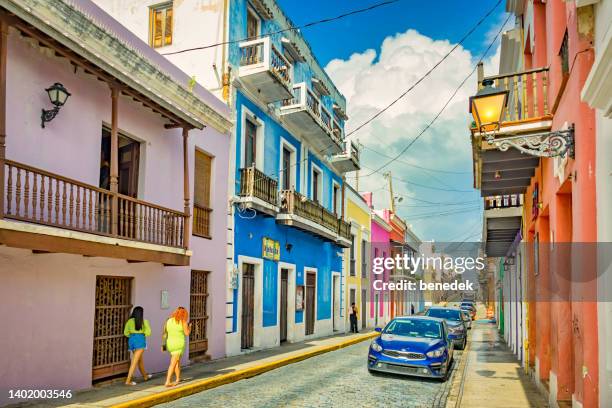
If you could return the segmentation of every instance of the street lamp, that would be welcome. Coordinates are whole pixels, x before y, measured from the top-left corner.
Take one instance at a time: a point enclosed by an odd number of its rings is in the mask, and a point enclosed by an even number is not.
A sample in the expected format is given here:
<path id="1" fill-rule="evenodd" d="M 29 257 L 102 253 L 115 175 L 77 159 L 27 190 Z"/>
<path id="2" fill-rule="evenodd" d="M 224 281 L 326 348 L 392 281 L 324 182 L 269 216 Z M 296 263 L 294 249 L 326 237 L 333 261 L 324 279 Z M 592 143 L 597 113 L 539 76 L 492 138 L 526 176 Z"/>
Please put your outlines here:
<path id="1" fill-rule="evenodd" d="M 48 94 L 50 100 L 54 107 L 53 109 L 49 110 L 42 109 L 41 120 L 41 127 L 44 128 L 46 122 L 49 122 L 55 118 L 60 109 L 65 103 L 71 94 L 67 90 L 61 83 L 56 82 L 50 87 L 45 90 Z"/>
<path id="2" fill-rule="evenodd" d="M 486 79 L 482 81 L 483 88 L 478 91 L 476 95 L 470 97 L 470 112 L 475 120 L 477 129 L 481 132 L 493 132 L 499 129 L 502 118 L 507 101 L 509 91 L 493 87 L 494 81 L 491 79 Z"/>

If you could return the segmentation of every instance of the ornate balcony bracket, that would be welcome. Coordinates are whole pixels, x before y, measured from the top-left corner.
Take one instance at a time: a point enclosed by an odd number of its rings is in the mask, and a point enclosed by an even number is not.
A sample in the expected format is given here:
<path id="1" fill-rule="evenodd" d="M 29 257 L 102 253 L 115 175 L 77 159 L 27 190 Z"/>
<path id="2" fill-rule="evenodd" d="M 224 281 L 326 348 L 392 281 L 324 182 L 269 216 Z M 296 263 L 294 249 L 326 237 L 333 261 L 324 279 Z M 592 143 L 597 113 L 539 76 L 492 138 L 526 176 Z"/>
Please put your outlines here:
<path id="1" fill-rule="evenodd" d="M 568 129 L 525 135 L 520 135 L 507 137 L 500 139 L 496 139 L 493 132 L 487 135 L 486 140 L 490 145 L 495 147 L 501 151 L 506 151 L 512 147 L 526 154 L 537 157 L 554 157 L 558 156 L 563 157 L 567 155 L 574 159 L 574 125 L 572 124 Z"/>

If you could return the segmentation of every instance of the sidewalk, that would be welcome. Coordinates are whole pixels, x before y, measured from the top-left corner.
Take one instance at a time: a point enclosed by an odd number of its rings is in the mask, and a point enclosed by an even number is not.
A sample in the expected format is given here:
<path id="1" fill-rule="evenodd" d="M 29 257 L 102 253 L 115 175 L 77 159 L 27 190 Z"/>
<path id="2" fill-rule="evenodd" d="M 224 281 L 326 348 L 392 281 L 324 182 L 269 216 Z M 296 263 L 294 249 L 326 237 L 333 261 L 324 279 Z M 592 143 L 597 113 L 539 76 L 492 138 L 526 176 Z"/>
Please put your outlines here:
<path id="1" fill-rule="evenodd" d="M 124 379 L 111 384 L 101 385 L 84 391 L 76 392 L 73 398 L 69 400 L 58 400 L 27 404 L 28 407 L 56 407 L 60 406 L 71 407 L 108 407 L 118 405 L 129 405 L 133 402 L 135 406 L 151 406 L 151 402 L 156 403 L 162 402 L 159 397 L 163 395 L 166 400 L 170 400 L 206 389 L 247 378 L 272 369 L 323 353 L 354 344 L 372 338 L 375 332 L 366 332 L 357 334 L 346 334 L 316 339 L 298 343 L 288 343 L 276 348 L 263 350 L 237 356 L 202 363 L 198 363 L 182 368 L 182 381 L 178 386 L 171 388 L 164 387 L 165 373 L 156 373 L 149 382 L 143 382 L 139 376 L 135 378 L 137 385 L 130 387 L 123 384 Z"/>
<path id="2" fill-rule="evenodd" d="M 526 374 L 499 334 L 496 325 L 486 320 L 477 320 L 471 331 L 471 340 L 467 357 L 459 403 L 455 406 L 472 408 L 485 407 L 508 408 L 535 407 L 545 407 L 549 405 Z"/>

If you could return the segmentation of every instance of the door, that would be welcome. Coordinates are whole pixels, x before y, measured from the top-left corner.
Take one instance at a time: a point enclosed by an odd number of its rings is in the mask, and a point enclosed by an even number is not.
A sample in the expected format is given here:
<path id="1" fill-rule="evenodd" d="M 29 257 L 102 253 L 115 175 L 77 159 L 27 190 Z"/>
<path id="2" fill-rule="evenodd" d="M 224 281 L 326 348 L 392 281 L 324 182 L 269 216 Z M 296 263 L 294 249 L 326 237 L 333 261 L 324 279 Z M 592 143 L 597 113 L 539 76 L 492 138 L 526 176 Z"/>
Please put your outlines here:
<path id="1" fill-rule="evenodd" d="M 288 290 L 288 269 L 281 269 L 281 276 L 280 299 L 280 342 L 283 342 L 287 340 L 287 308 L 288 304 L 287 300 Z"/>
<path id="2" fill-rule="evenodd" d="M 375 327 L 378 327 L 379 315 L 379 294 L 375 294 Z"/>
<path id="3" fill-rule="evenodd" d="M 367 291 L 366 289 L 362 289 L 361 298 L 361 309 L 362 325 L 361 323 L 362 328 L 365 328 L 367 324 L 366 319 L 366 303 L 367 305 L 366 298 Z"/>
<path id="4" fill-rule="evenodd" d="M 253 347 L 254 317 L 254 275 L 255 265 L 245 263 L 243 266 L 242 291 L 242 309 L 241 320 L 242 324 L 241 339 L 241 349 L 247 349 Z"/>
<path id="5" fill-rule="evenodd" d="M 248 118 L 245 122 L 245 141 L 244 164 L 245 168 L 251 167 L 256 165 L 256 153 L 257 137 L 257 125 L 250 120 Z"/>
<path id="6" fill-rule="evenodd" d="M 209 272 L 207 271 L 191 270 L 190 298 L 190 320 L 192 323 L 192 329 L 189 338 L 189 358 L 192 359 L 206 355 L 208 347 L 207 336 L 207 322 L 208 318 L 207 309 L 207 300 L 208 296 L 207 283 Z"/>
<path id="7" fill-rule="evenodd" d="M 124 374 L 128 372 L 130 362 L 128 350 L 127 337 L 123 335 L 123 330 L 132 308 L 131 299 L 132 277 L 96 276 L 95 305 L 92 374 L 92 380 L 95 381 Z"/>
<path id="8" fill-rule="evenodd" d="M 305 298 L 306 302 L 306 311 L 305 321 L 306 325 L 305 330 L 305 335 L 310 335 L 314 333 L 315 312 L 316 286 L 316 277 L 315 273 L 306 273 L 306 294 Z"/>
<path id="9" fill-rule="evenodd" d="M 340 294 L 339 285 L 339 276 L 335 275 L 333 277 L 332 308 L 333 306 L 332 313 L 332 319 L 333 317 L 332 326 L 333 330 L 336 331 L 338 330 L 338 320 L 337 316 L 339 316 L 339 292 Z"/>
<path id="10" fill-rule="evenodd" d="M 283 171 L 282 180 L 282 189 L 287 190 L 291 189 L 291 151 L 283 146 L 282 161 L 282 167 Z"/>
<path id="11" fill-rule="evenodd" d="M 138 174 L 139 162 L 140 144 L 126 138 L 120 137 L 120 144 L 126 144 L 119 148 L 119 183 L 118 190 L 120 194 L 136 198 L 138 190 Z"/>

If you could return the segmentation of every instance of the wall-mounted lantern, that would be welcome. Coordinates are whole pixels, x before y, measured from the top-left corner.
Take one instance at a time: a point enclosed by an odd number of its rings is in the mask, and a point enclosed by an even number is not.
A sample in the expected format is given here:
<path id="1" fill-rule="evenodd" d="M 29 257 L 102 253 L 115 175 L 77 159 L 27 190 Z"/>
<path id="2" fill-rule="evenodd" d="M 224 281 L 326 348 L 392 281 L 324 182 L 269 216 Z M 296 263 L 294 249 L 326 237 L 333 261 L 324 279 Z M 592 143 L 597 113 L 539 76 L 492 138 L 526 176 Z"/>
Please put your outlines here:
<path id="1" fill-rule="evenodd" d="M 499 129 L 507 102 L 509 91 L 493 87 L 494 81 L 491 79 L 486 79 L 482 81 L 483 88 L 478 91 L 477 94 L 470 98 L 470 112 L 473 116 L 477 128 L 479 132 L 493 132 Z"/>
<path id="2" fill-rule="evenodd" d="M 42 109 L 41 120 L 41 127 L 45 129 L 45 123 L 49 122 L 55 118 L 60 109 L 65 103 L 71 94 L 67 90 L 62 84 L 56 82 L 50 87 L 45 90 L 48 94 L 50 100 L 54 107 L 53 109 L 49 110 Z"/>

